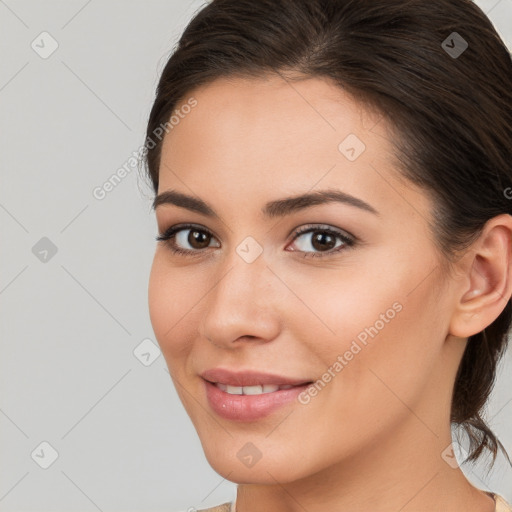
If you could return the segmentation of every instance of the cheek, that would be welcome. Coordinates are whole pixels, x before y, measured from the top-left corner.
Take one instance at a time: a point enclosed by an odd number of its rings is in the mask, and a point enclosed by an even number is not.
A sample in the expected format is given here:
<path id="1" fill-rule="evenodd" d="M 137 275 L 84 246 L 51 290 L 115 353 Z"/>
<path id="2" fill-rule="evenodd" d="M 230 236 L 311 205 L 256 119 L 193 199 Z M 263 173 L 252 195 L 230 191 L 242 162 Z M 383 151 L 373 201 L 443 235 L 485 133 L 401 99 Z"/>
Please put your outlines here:
<path id="1" fill-rule="evenodd" d="M 445 335 L 446 324 L 437 320 L 436 312 L 439 308 L 434 291 L 429 285 L 417 289 L 411 294 L 409 286 L 401 286 L 391 293 L 381 295 L 382 300 L 378 309 L 374 309 L 375 301 L 365 308 L 359 304 L 362 310 L 352 309 L 353 317 L 346 320 L 350 325 L 349 336 L 343 340 L 343 368 L 333 384 L 332 395 L 336 400 L 336 423 L 349 424 L 358 431 L 353 434 L 372 437 L 377 431 L 384 432 L 409 414 L 410 409 L 414 410 L 427 392 L 434 371 L 438 363 Z M 382 312 L 386 321 L 378 318 Z M 325 420 L 333 422 L 327 413 Z M 394 305 L 391 312 L 385 308 Z M 361 425 L 368 426 L 361 430 Z"/>
<path id="2" fill-rule="evenodd" d="M 200 300 L 201 292 L 196 286 L 187 285 L 187 272 L 179 268 L 171 268 L 166 264 L 163 256 L 157 252 L 153 261 L 150 274 L 148 289 L 148 300 L 150 320 L 156 337 L 163 354 L 169 365 L 170 361 L 178 359 L 189 351 L 190 343 L 187 343 L 187 331 L 192 323 L 188 317 L 195 304 Z"/>
<path id="3" fill-rule="evenodd" d="M 356 425 L 373 414 L 376 418 L 396 416 L 407 410 L 401 402 L 412 403 L 419 399 L 436 364 L 445 338 L 448 318 L 439 315 L 444 309 L 436 290 L 442 283 L 438 272 L 428 273 L 437 266 L 427 255 L 422 262 L 412 259 L 399 261 L 393 254 L 388 254 L 371 263 L 366 261 L 360 272 L 353 267 L 321 273 L 302 274 L 301 278 L 289 276 L 290 287 L 304 300 L 312 314 L 298 307 L 293 314 L 299 323 L 293 323 L 294 317 L 288 320 L 296 327 L 297 339 L 308 345 L 312 361 L 318 359 L 322 364 L 317 365 L 318 377 L 327 382 L 325 396 L 335 401 L 334 408 L 340 412 L 335 424 L 350 422 Z M 332 409 L 319 407 L 318 414 L 325 417 L 326 424 L 333 422 Z M 315 398 L 319 404 L 324 400 Z"/>
<path id="4" fill-rule="evenodd" d="M 374 339 L 379 339 L 404 317 L 404 306 L 409 300 L 410 283 L 416 279 L 417 272 L 414 268 L 395 266 L 388 256 L 383 255 L 375 260 L 354 255 L 353 259 L 348 259 L 332 268 L 317 268 L 304 266 L 300 269 L 283 267 L 277 270 L 294 294 L 289 296 L 284 307 L 279 305 L 283 322 L 292 330 L 298 343 L 306 344 L 313 353 L 322 354 L 324 364 L 333 363 L 337 356 L 350 349 L 352 341 L 356 340 L 362 346 L 368 345 Z M 386 259 L 390 263 L 387 269 L 382 264 Z"/>

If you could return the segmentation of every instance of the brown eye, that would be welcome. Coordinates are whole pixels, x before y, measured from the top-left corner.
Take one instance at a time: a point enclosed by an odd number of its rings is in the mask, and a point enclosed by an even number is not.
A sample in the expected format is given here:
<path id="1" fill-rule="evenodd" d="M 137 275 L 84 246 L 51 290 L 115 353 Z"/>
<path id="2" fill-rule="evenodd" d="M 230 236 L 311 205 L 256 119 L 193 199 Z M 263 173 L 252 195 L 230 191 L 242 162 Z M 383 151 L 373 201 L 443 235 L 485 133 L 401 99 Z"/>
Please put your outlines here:
<path id="1" fill-rule="evenodd" d="M 328 250 L 334 248 L 336 244 L 336 238 L 326 232 L 316 231 L 312 237 L 311 244 L 315 249 L 319 251 Z"/>
<path id="2" fill-rule="evenodd" d="M 306 226 L 296 231 L 293 243 L 295 247 L 291 250 L 304 253 L 304 257 L 319 257 L 332 255 L 354 245 L 356 240 L 349 235 L 328 226 Z"/>
<path id="3" fill-rule="evenodd" d="M 187 241 L 190 246 L 196 249 L 202 249 L 208 247 L 211 239 L 211 235 L 202 231 L 196 230 L 182 230 L 185 231 L 190 231 L 187 237 Z"/>
<path id="4" fill-rule="evenodd" d="M 208 230 L 192 225 L 177 225 L 171 227 L 164 233 L 156 237 L 156 240 L 164 242 L 174 253 L 184 255 L 201 255 L 203 250 L 211 246 L 211 242 L 215 237 Z M 213 247 L 221 247 L 218 243 Z"/>

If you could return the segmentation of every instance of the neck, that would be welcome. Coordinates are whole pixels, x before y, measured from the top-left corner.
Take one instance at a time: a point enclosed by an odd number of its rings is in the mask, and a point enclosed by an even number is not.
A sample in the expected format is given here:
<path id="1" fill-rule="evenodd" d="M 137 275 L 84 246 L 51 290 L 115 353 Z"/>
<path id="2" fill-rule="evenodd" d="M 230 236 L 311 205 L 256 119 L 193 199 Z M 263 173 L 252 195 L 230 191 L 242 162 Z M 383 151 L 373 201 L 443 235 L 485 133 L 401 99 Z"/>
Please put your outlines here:
<path id="1" fill-rule="evenodd" d="M 405 422 L 386 439 L 378 440 L 370 446 L 348 458 L 315 474 L 294 482 L 269 484 L 239 484 L 237 488 L 236 512 L 254 512 L 262 510 L 278 510 L 282 512 L 324 512 L 328 511 L 387 512 L 430 512 L 434 510 L 476 512 L 495 512 L 495 501 L 486 493 L 471 485 L 460 468 L 449 465 L 440 455 L 452 441 L 449 425 L 440 436 L 434 433 L 442 430 L 438 428 L 431 429 L 421 423 L 418 416 L 411 414 Z"/>

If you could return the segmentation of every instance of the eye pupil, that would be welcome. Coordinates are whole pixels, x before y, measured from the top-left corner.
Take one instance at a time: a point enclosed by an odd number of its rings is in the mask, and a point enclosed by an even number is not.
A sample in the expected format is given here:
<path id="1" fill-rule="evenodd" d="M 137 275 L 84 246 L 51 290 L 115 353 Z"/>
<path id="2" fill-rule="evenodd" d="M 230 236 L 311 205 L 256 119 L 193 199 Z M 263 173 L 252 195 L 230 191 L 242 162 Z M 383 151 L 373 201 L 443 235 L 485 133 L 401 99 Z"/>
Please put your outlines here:
<path id="1" fill-rule="evenodd" d="M 331 235 L 324 232 L 317 232 L 313 237 L 312 241 L 312 245 L 315 249 L 319 250 L 332 249 L 335 245 L 335 238 Z"/>
<path id="2" fill-rule="evenodd" d="M 206 233 L 199 231 L 195 230 L 191 230 L 188 238 L 188 242 L 192 247 L 200 249 L 204 248 L 209 246 L 210 240 L 210 236 Z M 198 242 L 199 246 L 196 245 Z"/>

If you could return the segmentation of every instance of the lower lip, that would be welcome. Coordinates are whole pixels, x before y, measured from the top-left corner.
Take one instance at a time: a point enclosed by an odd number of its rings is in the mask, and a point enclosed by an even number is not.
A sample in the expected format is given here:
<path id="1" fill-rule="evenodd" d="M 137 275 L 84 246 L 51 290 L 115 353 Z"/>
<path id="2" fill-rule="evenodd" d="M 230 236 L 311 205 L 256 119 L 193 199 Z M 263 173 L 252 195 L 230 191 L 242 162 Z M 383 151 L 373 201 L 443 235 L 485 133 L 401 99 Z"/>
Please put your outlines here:
<path id="1" fill-rule="evenodd" d="M 230 394 L 221 390 L 215 385 L 208 381 L 204 380 L 206 391 L 206 395 L 210 406 L 216 414 L 225 419 L 236 421 L 254 421 L 266 417 L 281 407 L 294 401 L 310 384 L 303 385 L 270 393 L 265 393 L 258 395 L 238 395 Z"/>

